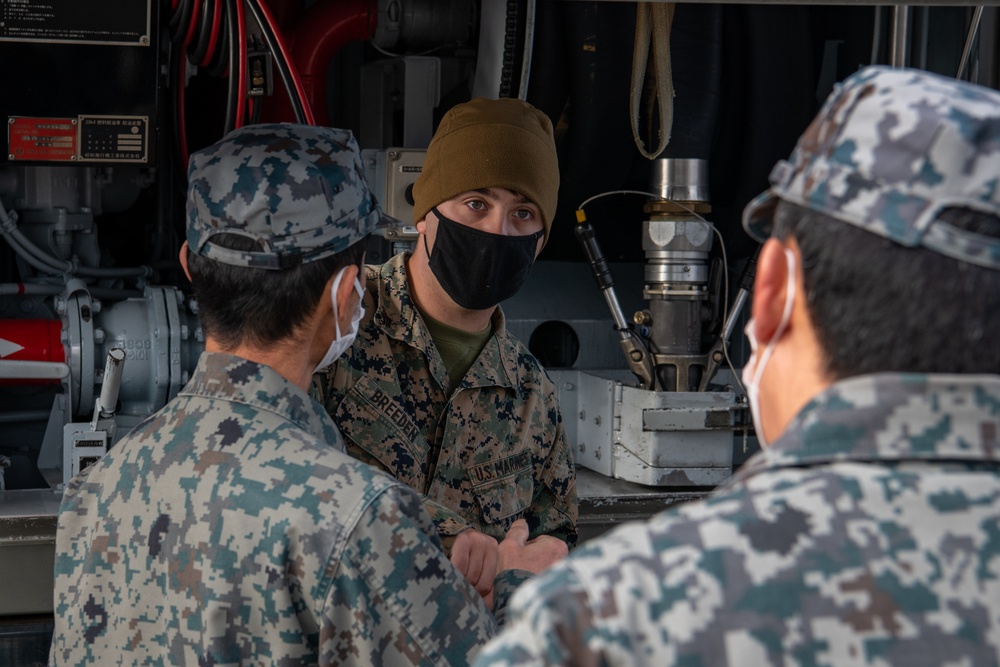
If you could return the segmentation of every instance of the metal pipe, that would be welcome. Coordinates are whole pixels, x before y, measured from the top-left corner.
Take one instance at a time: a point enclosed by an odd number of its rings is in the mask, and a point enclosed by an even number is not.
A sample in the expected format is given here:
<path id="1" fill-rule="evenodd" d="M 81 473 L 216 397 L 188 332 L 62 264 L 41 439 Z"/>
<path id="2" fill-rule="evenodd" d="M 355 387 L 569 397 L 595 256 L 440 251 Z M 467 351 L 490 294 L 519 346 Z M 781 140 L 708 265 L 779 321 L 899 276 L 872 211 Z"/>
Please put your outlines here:
<path id="1" fill-rule="evenodd" d="M 879 59 L 879 54 L 881 46 L 882 22 L 882 18 L 883 10 L 881 5 L 874 5 L 874 12 L 873 34 L 872 43 L 872 48 L 870 58 L 870 64 L 876 64 Z"/>
<path id="2" fill-rule="evenodd" d="M 708 160 L 692 158 L 659 158 L 653 162 L 652 186 L 662 199 L 670 201 L 695 202 L 710 202 L 708 183 Z"/>
<path id="3" fill-rule="evenodd" d="M 956 77 L 958 79 L 963 79 L 970 57 L 975 38 L 978 33 L 984 7 L 982 4 L 975 8 L 972 20 L 970 26 Z"/>
<path id="4" fill-rule="evenodd" d="M 23 410 L 25 411 L 7 412 L 0 413 L 0 423 L 19 423 L 33 421 L 41 421 L 49 419 L 51 411 L 47 410 Z"/>
<path id="5" fill-rule="evenodd" d="M 70 372 L 69 366 L 65 363 L 12 360 L 0 360 L 0 379 L 33 380 L 60 380 L 69 376 Z"/>
<path id="6" fill-rule="evenodd" d="M 894 7 L 893 20 L 893 38 L 891 46 L 891 51 L 890 64 L 894 67 L 906 67 L 909 57 L 909 45 L 908 38 L 911 9 L 909 5 L 899 5 Z"/>

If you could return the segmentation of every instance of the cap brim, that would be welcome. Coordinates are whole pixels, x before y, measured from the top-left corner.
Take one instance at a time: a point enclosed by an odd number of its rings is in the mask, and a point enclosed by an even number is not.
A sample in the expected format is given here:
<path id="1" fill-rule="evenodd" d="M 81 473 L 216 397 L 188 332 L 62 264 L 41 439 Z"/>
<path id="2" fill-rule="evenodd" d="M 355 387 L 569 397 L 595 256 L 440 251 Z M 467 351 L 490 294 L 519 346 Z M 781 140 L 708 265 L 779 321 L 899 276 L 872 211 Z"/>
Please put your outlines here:
<path id="1" fill-rule="evenodd" d="M 376 233 L 388 228 L 405 226 L 404 222 L 396 218 L 385 213 L 376 200 L 374 210 L 367 215 L 364 221 L 362 230 L 364 236 Z"/>
<path id="2" fill-rule="evenodd" d="M 375 224 L 374 230 L 379 230 L 391 227 L 402 227 L 407 225 L 403 221 L 387 214 L 380 210 L 380 217 Z"/>
<path id="3" fill-rule="evenodd" d="M 778 199 L 770 189 L 755 197 L 743 210 L 742 223 L 745 230 L 752 238 L 763 244 L 771 235 L 773 227 L 773 218 Z"/>

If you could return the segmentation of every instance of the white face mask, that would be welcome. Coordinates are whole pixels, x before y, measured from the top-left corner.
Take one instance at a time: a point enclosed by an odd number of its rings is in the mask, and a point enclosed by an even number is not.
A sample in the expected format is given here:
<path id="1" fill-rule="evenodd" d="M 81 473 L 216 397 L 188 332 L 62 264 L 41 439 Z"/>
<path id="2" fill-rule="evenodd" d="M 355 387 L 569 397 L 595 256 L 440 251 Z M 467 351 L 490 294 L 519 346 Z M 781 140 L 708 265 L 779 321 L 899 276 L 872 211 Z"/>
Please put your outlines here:
<path id="1" fill-rule="evenodd" d="M 360 320 L 364 317 L 365 310 L 362 304 L 363 296 L 363 289 L 358 278 L 356 276 L 354 287 L 359 298 L 352 318 L 351 329 L 342 335 L 339 326 L 339 315 L 336 295 L 342 278 L 348 267 L 344 267 L 336 276 L 331 287 L 331 297 L 335 326 L 336 336 L 331 342 L 326 354 L 313 371 L 315 373 L 329 366 L 351 346 L 358 332 Z"/>
<path id="2" fill-rule="evenodd" d="M 795 295 L 795 275 L 796 263 L 794 254 L 789 250 L 785 248 L 785 255 L 788 268 L 788 279 L 785 304 L 779 324 L 760 357 L 757 356 L 758 347 L 755 329 L 755 322 L 752 318 L 747 322 L 745 333 L 750 343 L 751 349 L 751 354 L 742 372 L 742 380 L 748 399 L 758 441 L 762 448 L 768 446 L 761 424 L 759 397 L 759 384 L 766 366 L 777 342 L 783 334 L 790 319 Z"/>

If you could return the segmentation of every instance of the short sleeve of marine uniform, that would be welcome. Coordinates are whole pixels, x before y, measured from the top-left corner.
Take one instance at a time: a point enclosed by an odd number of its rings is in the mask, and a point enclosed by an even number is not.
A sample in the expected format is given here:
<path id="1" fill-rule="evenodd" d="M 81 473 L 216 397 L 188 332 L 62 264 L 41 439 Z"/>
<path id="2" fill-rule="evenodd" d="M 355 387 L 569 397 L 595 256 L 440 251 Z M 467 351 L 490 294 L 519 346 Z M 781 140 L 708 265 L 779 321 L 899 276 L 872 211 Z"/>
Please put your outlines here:
<path id="1" fill-rule="evenodd" d="M 444 556 L 432 522 L 422 507 L 419 496 L 405 485 L 395 484 L 388 487 L 361 511 L 341 554 L 331 557 L 332 580 L 323 614 L 320 642 L 321 665 L 469 665 L 476 652 L 498 631 L 495 620 L 476 592 Z"/>

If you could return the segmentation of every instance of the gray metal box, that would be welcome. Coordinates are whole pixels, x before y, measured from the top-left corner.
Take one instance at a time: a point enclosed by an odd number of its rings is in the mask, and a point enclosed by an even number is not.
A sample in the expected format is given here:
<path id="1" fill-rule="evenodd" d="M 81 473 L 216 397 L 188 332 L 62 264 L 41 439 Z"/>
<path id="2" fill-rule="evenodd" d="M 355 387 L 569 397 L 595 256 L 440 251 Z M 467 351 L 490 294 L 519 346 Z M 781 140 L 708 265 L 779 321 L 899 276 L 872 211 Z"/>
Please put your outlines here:
<path id="1" fill-rule="evenodd" d="M 736 422 L 736 412 L 743 409 L 732 392 L 657 392 L 636 387 L 630 373 L 619 371 L 549 371 L 557 385 L 566 433 L 573 445 L 577 464 L 610 477 L 652 486 L 714 486 L 727 479 L 733 470 L 733 433 Z"/>

